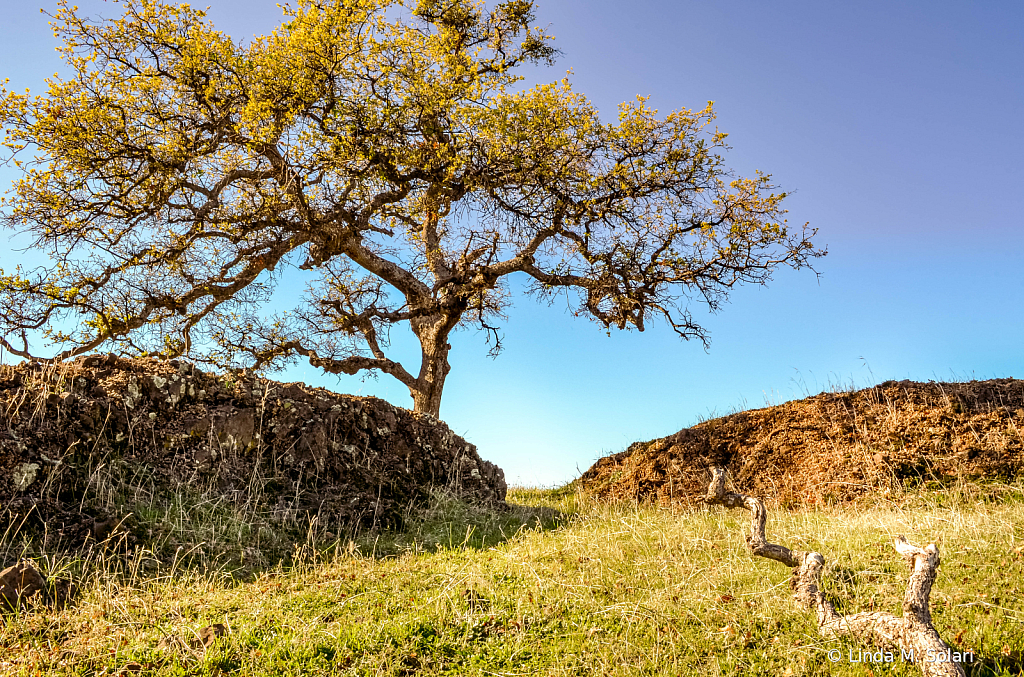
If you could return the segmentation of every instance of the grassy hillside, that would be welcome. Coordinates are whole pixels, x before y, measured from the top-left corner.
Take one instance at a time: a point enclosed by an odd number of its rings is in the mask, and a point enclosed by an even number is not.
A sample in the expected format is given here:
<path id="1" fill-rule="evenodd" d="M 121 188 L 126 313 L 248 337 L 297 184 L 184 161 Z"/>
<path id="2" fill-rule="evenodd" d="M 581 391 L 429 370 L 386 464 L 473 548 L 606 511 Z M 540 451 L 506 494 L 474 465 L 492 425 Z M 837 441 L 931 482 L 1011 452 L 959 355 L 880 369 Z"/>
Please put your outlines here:
<path id="1" fill-rule="evenodd" d="M 344 543 L 326 541 L 313 524 L 307 542 L 282 564 L 244 559 L 245 541 L 222 540 L 219 559 L 204 555 L 204 540 L 233 518 L 218 507 L 191 505 L 163 516 L 172 521 L 188 514 L 191 527 L 177 532 L 180 556 L 170 565 L 140 549 L 125 557 L 114 538 L 84 558 L 38 562 L 55 579 L 78 579 L 81 591 L 68 607 L 24 611 L 0 621 L 0 674 L 7 675 L 578 675 L 917 675 L 911 665 L 880 666 L 847 661 L 857 644 L 820 639 L 813 619 L 790 599 L 787 568 L 749 555 L 743 543 L 747 513 L 713 508 L 661 508 L 646 504 L 597 502 L 570 491 L 512 490 L 513 512 L 489 513 L 440 496 L 409 520 L 405 532 Z M 896 495 L 851 506 L 774 510 L 768 527 L 771 541 L 819 550 L 829 562 L 825 589 L 843 602 L 842 610 L 887 609 L 898 614 L 908 571 L 889 543 L 900 532 L 915 543 L 939 540 L 943 559 L 932 599 L 935 627 L 956 649 L 972 649 L 979 659 L 968 675 L 1019 675 L 1024 667 L 1024 488 L 1021 484 L 957 484 L 931 491 Z M 225 635 L 202 647 L 197 632 L 218 622 Z M 844 659 L 830 663 L 828 650 L 839 649 Z"/>

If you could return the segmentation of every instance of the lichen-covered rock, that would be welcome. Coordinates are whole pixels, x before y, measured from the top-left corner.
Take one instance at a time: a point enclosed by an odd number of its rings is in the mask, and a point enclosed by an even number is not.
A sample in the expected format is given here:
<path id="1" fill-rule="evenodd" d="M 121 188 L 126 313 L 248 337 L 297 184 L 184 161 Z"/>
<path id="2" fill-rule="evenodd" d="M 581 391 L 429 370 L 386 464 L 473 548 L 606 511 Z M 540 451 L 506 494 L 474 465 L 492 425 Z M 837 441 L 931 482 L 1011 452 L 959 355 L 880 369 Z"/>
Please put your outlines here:
<path id="1" fill-rule="evenodd" d="M 502 504 L 506 490 L 502 469 L 481 459 L 476 449 L 438 420 L 394 406 L 379 399 L 343 395 L 298 383 L 284 384 L 242 373 L 215 376 L 186 362 L 124 359 L 113 356 L 88 356 L 65 364 L 0 366 L 0 505 L 6 506 L 8 520 L 23 517 L 47 523 L 48 530 L 69 541 L 89 539 L 95 522 L 111 516 L 77 514 L 103 483 L 94 481 L 96 472 L 130 472 L 155 488 L 188 485 L 215 489 L 231 500 L 244 501 L 256 498 L 289 513 L 318 513 L 356 529 L 393 524 L 407 507 L 435 487 L 447 487 L 475 500 Z"/>

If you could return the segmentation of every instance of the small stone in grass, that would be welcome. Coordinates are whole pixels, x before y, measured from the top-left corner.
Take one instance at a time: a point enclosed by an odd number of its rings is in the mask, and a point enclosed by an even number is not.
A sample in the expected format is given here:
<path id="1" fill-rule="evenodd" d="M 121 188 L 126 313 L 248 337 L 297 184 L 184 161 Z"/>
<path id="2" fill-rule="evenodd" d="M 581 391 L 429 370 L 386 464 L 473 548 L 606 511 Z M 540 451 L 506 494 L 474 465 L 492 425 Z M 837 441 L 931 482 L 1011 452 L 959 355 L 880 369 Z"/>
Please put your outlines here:
<path id="1" fill-rule="evenodd" d="M 0 571 L 0 610 L 12 610 L 17 608 L 21 602 L 26 601 L 34 595 L 44 593 L 46 586 L 45 580 L 32 563 L 26 559 L 19 563 L 8 567 Z"/>
<path id="2" fill-rule="evenodd" d="M 225 635 L 227 630 L 226 625 L 218 623 L 213 625 L 207 626 L 200 629 L 198 633 L 201 641 L 204 647 L 208 648 L 216 639 Z"/>

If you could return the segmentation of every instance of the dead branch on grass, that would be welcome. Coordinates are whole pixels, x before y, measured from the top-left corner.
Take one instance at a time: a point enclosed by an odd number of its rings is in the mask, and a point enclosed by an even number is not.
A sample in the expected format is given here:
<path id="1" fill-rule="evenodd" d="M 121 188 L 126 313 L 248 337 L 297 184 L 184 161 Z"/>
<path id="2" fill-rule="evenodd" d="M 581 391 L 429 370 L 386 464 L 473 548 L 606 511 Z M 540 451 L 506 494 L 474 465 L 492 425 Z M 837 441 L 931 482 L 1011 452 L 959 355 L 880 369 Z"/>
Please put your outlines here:
<path id="1" fill-rule="evenodd" d="M 962 656 L 944 643 L 933 626 L 930 613 L 929 598 L 940 560 L 936 544 L 930 544 L 924 548 L 910 545 L 901 534 L 894 540 L 894 549 L 910 563 L 911 574 L 903 603 L 903 617 L 884 612 L 862 612 L 845 616 L 838 613 L 833 603 L 826 598 L 819 586 L 821 571 L 825 563 L 824 557 L 816 552 L 795 551 L 767 541 L 765 534 L 767 511 L 763 503 L 755 497 L 725 491 L 725 468 L 711 467 L 711 478 L 705 502 L 731 508 L 743 507 L 751 512 L 751 528 L 746 540 L 752 554 L 780 562 L 794 569 L 791 584 L 796 601 L 806 608 L 816 611 L 820 635 L 827 637 L 849 636 L 867 641 L 879 647 L 899 649 L 902 657 L 907 658 L 919 665 L 925 677 L 964 677 L 964 670 L 956 660 Z"/>

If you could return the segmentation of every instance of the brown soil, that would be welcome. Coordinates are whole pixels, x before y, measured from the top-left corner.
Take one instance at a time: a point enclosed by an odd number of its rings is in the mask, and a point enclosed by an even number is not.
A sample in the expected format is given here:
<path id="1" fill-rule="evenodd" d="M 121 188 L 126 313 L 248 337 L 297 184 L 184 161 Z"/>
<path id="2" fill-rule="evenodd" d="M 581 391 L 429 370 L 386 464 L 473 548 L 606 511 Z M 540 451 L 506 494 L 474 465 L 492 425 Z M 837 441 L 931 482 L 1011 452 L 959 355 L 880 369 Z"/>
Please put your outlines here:
<path id="1" fill-rule="evenodd" d="M 284 384 L 238 373 L 221 376 L 205 373 L 189 363 L 121 359 L 112 356 L 89 356 L 60 365 L 26 364 L 0 367 L 0 533 L 13 528 L 41 533 L 66 545 L 102 539 L 124 516 L 118 502 L 127 487 L 137 495 L 195 490 L 240 503 L 258 501 L 276 515 L 313 516 L 354 531 L 397 523 L 406 509 L 436 487 L 446 487 L 478 501 L 502 504 L 506 490 L 502 469 L 481 459 L 475 448 L 436 419 L 399 408 L 378 399 L 342 395 L 298 383 Z"/>
<path id="2" fill-rule="evenodd" d="M 892 493 L 908 483 L 961 477 L 1004 478 L 1019 476 L 1024 466 L 1024 380 L 1000 379 L 959 383 L 888 382 L 857 392 L 827 393 L 762 409 L 745 411 L 704 422 L 667 437 L 631 445 L 626 451 L 599 460 L 578 480 L 586 491 L 602 498 L 652 500 L 665 504 L 697 502 L 707 491 L 710 465 L 726 465 L 734 484 L 745 493 L 789 503 L 812 503 L 851 499 L 870 492 Z"/>

